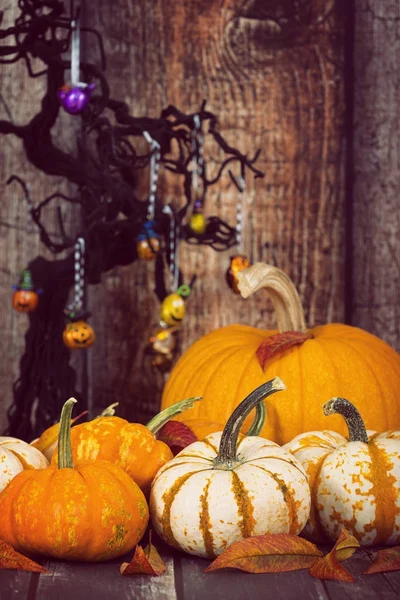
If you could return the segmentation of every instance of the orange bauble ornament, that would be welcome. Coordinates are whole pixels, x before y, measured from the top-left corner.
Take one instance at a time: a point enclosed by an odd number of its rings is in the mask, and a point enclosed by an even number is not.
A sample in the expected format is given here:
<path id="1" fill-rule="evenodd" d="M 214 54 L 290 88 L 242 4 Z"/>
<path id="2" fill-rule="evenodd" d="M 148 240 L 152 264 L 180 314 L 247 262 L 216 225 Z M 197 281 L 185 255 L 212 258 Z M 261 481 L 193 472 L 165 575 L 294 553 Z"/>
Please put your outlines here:
<path id="1" fill-rule="evenodd" d="M 162 408 L 169 406 L 181 397 L 203 395 L 202 403 L 194 407 L 190 417 L 224 423 L 242 398 L 259 385 L 277 375 L 285 381 L 287 389 L 276 397 L 270 398 L 267 403 L 267 419 L 261 435 L 280 443 L 287 443 L 295 436 L 305 431 L 323 429 L 326 424 L 321 408 L 327 397 L 339 396 L 351 398 L 363 415 L 367 428 L 381 430 L 400 429 L 400 356 L 385 342 L 361 329 L 343 324 L 329 324 L 307 329 L 298 294 L 291 280 L 279 269 L 262 263 L 258 263 L 238 273 L 240 291 L 245 298 L 261 288 L 265 288 L 270 292 L 278 322 L 278 330 L 268 331 L 245 325 L 232 325 L 218 329 L 195 342 L 182 356 L 173 369 L 165 387 L 162 399 Z M 337 415 L 332 418 L 331 428 L 342 434 L 347 433 L 343 420 Z M 179 415 L 177 420 L 185 420 Z"/>

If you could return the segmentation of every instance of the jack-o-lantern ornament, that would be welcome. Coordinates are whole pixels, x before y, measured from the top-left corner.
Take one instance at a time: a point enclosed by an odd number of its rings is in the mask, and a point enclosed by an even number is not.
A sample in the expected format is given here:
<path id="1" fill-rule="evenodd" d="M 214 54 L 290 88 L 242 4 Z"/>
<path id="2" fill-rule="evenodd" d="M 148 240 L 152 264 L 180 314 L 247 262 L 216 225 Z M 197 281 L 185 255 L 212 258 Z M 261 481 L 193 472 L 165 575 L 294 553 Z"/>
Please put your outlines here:
<path id="1" fill-rule="evenodd" d="M 242 270 L 250 266 L 251 264 L 248 258 L 244 255 L 235 255 L 230 258 L 231 262 L 229 267 L 226 273 L 226 279 L 229 286 L 235 294 L 239 294 L 238 281 L 237 274 Z"/>
<path id="2" fill-rule="evenodd" d="M 159 237 L 154 230 L 154 221 L 149 220 L 144 224 L 143 231 L 136 237 L 137 247 L 137 253 L 139 258 L 146 261 L 153 260 L 160 248 L 160 242 Z"/>
<path id="3" fill-rule="evenodd" d="M 40 291 L 35 291 L 30 271 L 26 269 L 21 272 L 19 284 L 14 287 L 14 292 L 12 302 L 14 309 L 19 312 L 26 313 L 34 311 L 38 304 Z"/>
<path id="4" fill-rule="evenodd" d="M 71 349 L 83 349 L 91 347 L 95 341 L 95 333 L 92 327 L 85 320 L 89 315 L 89 313 L 83 314 L 78 314 L 72 311 L 67 315 L 68 320 L 63 333 L 63 341 L 66 346 Z"/>

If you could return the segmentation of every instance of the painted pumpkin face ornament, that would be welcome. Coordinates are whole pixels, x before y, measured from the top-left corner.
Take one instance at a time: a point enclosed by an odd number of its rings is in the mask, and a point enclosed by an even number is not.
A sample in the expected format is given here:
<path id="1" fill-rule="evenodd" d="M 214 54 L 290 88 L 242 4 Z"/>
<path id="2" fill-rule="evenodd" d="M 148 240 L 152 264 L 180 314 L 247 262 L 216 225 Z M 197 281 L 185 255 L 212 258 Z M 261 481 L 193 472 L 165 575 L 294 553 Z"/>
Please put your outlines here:
<path id="1" fill-rule="evenodd" d="M 71 349 L 82 349 L 91 347 L 94 343 L 96 338 L 93 328 L 83 319 L 83 316 L 76 315 L 73 311 L 68 316 L 69 321 L 66 325 L 63 334 L 63 341 L 66 346 Z"/>
<path id="2" fill-rule="evenodd" d="M 168 325 L 168 326 L 179 325 L 183 319 L 186 311 L 184 298 L 188 297 L 191 291 L 189 285 L 182 285 L 177 290 L 177 291 L 166 296 L 161 305 L 160 314 L 160 319 L 162 323 Z"/>
<path id="3" fill-rule="evenodd" d="M 35 290 L 30 271 L 26 269 L 21 272 L 20 280 L 17 286 L 13 287 L 15 289 L 12 300 L 13 307 L 17 312 L 28 313 L 34 311 L 38 305 L 39 299 L 39 291 Z"/>

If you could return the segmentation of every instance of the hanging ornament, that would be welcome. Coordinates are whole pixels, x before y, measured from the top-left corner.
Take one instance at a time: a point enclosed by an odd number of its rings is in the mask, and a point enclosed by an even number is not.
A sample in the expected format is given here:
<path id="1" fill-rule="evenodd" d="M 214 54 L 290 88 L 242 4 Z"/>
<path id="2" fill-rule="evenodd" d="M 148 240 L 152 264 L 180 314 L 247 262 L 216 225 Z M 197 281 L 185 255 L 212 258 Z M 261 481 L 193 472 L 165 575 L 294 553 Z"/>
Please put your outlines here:
<path id="1" fill-rule="evenodd" d="M 143 131 L 144 138 L 149 142 L 152 152 L 150 163 L 150 171 L 149 194 L 147 218 L 142 231 L 136 238 L 137 246 L 137 256 L 143 260 L 153 260 L 160 248 L 160 240 L 158 235 L 154 229 L 154 220 L 155 204 L 157 185 L 161 154 L 160 151 L 160 146 L 157 141 L 153 139 L 147 131 Z"/>
<path id="2" fill-rule="evenodd" d="M 63 340 L 65 345 L 71 349 L 81 349 L 91 347 L 95 341 L 95 334 L 93 328 L 85 321 L 91 314 L 82 310 L 84 291 L 84 274 L 85 243 L 83 238 L 79 237 L 75 245 L 74 258 L 74 277 L 75 281 L 74 292 L 74 301 L 72 305 L 66 308 L 65 313 L 67 321 L 63 334 Z"/>
<path id="3" fill-rule="evenodd" d="M 60 103 L 66 112 L 73 115 L 81 113 L 86 107 L 89 102 L 92 91 L 96 87 L 94 83 L 88 84 L 79 81 L 80 73 L 80 30 L 79 15 L 71 21 L 71 82 L 61 87 L 58 91 L 58 98 Z"/>
<path id="4" fill-rule="evenodd" d="M 177 334 L 179 327 L 177 326 L 172 326 L 170 327 L 161 327 L 155 331 L 153 335 L 149 337 L 149 341 L 153 355 L 152 366 L 161 368 L 168 367 L 173 361 L 177 347 Z"/>
<path id="5" fill-rule="evenodd" d="M 251 264 L 248 258 L 243 252 L 243 207 L 245 187 L 245 181 L 243 176 L 241 175 L 238 182 L 236 181 L 231 172 L 229 172 L 231 177 L 235 184 L 239 192 L 237 205 L 236 226 L 235 230 L 236 234 L 236 241 L 239 253 L 230 257 L 230 265 L 226 273 L 226 279 L 229 286 L 235 294 L 240 294 L 238 286 L 238 273 L 245 268 L 249 267 Z"/>
<path id="6" fill-rule="evenodd" d="M 188 285 L 182 285 L 178 287 L 179 275 L 179 226 L 175 219 L 174 213 L 170 206 L 165 206 L 163 211 L 169 214 L 170 218 L 170 228 L 168 245 L 169 249 L 170 293 L 165 297 L 161 303 L 159 317 L 159 325 L 149 339 L 151 349 L 153 356 L 152 365 L 160 368 L 165 371 L 170 367 L 178 349 L 178 334 L 181 323 L 185 316 L 186 311 L 185 300 L 191 293 L 191 287 Z"/>
<path id="7" fill-rule="evenodd" d="M 190 230 L 197 235 L 202 235 L 206 231 L 207 223 L 203 213 L 204 203 L 204 191 L 200 182 L 201 182 L 204 170 L 204 159 L 203 154 L 204 138 L 201 127 L 201 121 L 199 115 L 197 114 L 193 116 L 194 128 L 192 131 L 192 152 L 193 158 L 192 181 L 192 187 L 195 199 L 193 211 L 190 217 L 189 224 Z"/>
<path id="8" fill-rule="evenodd" d="M 13 308 L 19 312 L 26 313 L 34 311 L 38 305 L 39 295 L 42 291 L 40 290 L 35 290 L 30 271 L 28 269 L 24 269 L 20 274 L 20 279 L 18 285 L 13 286 L 14 292 L 12 300 Z"/>

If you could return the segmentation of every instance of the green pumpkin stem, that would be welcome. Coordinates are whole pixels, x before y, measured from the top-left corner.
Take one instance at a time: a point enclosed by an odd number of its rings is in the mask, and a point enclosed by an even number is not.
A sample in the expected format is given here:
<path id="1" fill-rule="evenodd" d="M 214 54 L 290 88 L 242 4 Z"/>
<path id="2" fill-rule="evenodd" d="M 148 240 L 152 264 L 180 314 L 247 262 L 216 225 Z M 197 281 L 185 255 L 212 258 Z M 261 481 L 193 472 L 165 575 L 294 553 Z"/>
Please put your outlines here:
<path id="1" fill-rule="evenodd" d="M 353 404 L 345 398 L 339 397 L 335 397 L 327 401 L 323 406 L 323 410 L 325 417 L 334 414 L 340 414 L 344 419 L 348 428 L 349 434 L 349 442 L 355 441 L 368 443 L 368 436 L 364 422 L 359 412 Z"/>
<path id="2" fill-rule="evenodd" d="M 246 435 L 247 436 L 258 436 L 264 426 L 266 418 L 266 408 L 264 402 L 259 402 L 256 406 L 256 412 L 254 420 Z"/>
<path id="3" fill-rule="evenodd" d="M 240 430 L 246 417 L 252 409 L 270 395 L 278 391 L 287 389 L 285 385 L 278 376 L 260 386 L 250 393 L 236 408 L 228 420 L 222 433 L 218 455 L 214 460 L 214 469 L 232 470 L 240 462 L 237 457 L 237 443 Z"/>
<path id="4" fill-rule="evenodd" d="M 74 398 L 70 398 L 64 403 L 61 414 L 58 437 L 58 469 L 67 468 L 74 468 L 72 454 L 71 440 L 70 436 L 71 424 L 71 418 L 73 407 L 77 400 Z"/>
<path id="5" fill-rule="evenodd" d="M 148 422 L 146 426 L 154 435 L 169 421 L 176 415 L 192 407 L 194 403 L 202 399 L 202 396 L 198 396 L 183 400 L 172 405 L 159 413 Z"/>
<path id="6" fill-rule="evenodd" d="M 115 402 L 104 409 L 95 419 L 102 417 L 110 416 L 114 416 L 116 411 L 115 412 L 115 408 L 119 405 L 119 402 Z"/>
<path id="7" fill-rule="evenodd" d="M 251 266 L 240 271 L 237 276 L 238 280 L 238 288 L 242 296 L 246 298 L 262 288 L 267 291 L 272 302 L 279 332 L 293 331 L 304 332 L 307 330 L 305 322 L 304 313 L 299 295 L 293 282 L 283 271 L 274 266 L 259 262 Z"/>

